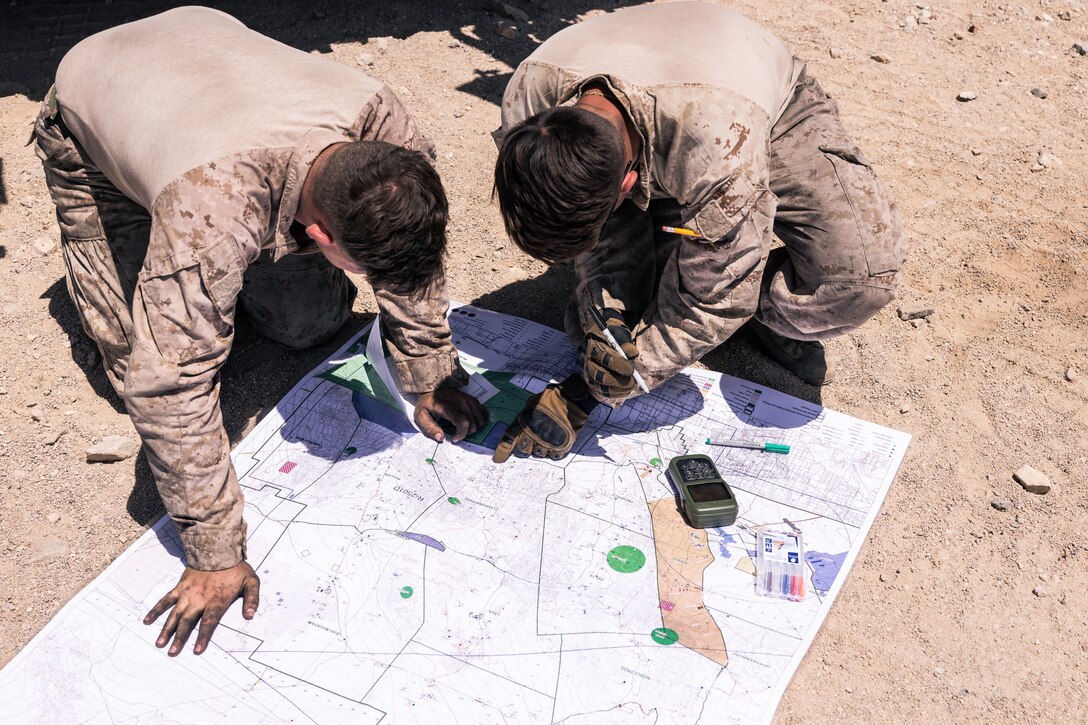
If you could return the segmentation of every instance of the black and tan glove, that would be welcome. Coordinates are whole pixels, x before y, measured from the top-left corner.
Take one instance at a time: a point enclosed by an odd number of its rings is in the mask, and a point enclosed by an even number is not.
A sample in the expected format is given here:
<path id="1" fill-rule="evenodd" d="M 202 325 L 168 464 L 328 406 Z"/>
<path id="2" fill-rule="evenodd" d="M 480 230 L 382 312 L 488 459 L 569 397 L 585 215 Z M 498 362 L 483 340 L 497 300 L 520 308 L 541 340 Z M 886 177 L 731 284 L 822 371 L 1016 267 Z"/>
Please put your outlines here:
<path id="1" fill-rule="evenodd" d="M 622 349 L 628 360 L 617 353 L 595 324 L 590 320 L 585 329 L 583 360 L 584 379 L 594 397 L 599 400 L 624 399 L 638 388 L 633 376 L 634 370 L 633 360 L 638 358 L 639 352 L 621 312 L 612 308 L 605 308 L 601 314 L 608 330 Z"/>
<path id="2" fill-rule="evenodd" d="M 531 398 L 505 433 L 493 456 L 493 462 L 504 463 L 514 451 L 533 457 L 561 459 L 569 453 L 578 433 L 584 426 L 597 402 L 590 394 L 580 375 L 576 374 L 567 378 L 563 383 L 550 385 L 542 392 Z"/>

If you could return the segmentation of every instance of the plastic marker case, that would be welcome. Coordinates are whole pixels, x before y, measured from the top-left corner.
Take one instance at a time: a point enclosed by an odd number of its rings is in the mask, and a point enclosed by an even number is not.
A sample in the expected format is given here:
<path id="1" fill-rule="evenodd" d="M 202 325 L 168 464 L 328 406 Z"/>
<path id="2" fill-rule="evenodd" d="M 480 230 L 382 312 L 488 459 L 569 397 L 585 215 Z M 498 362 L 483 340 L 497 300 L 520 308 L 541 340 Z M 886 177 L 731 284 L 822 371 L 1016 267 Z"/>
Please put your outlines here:
<path id="1" fill-rule="evenodd" d="M 804 558 L 804 548 L 801 532 L 781 531 L 763 529 L 757 534 L 756 585 L 756 592 L 761 595 L 794 601 L 802 601 L 805 597 L 807 568 Z"/>

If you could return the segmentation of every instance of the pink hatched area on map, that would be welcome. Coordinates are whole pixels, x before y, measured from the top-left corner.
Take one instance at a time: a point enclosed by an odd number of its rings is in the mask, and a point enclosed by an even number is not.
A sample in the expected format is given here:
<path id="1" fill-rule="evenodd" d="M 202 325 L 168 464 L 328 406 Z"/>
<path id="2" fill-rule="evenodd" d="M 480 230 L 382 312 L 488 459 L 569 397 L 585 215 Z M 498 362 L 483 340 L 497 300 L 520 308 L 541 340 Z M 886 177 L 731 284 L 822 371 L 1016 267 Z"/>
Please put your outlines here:
<path id="1" fill-rule="evenodd" d="M 280 473 L 287 474 L 291 472 L 297 465 L 295 462 L 288 460 L 278 469 Z"/>

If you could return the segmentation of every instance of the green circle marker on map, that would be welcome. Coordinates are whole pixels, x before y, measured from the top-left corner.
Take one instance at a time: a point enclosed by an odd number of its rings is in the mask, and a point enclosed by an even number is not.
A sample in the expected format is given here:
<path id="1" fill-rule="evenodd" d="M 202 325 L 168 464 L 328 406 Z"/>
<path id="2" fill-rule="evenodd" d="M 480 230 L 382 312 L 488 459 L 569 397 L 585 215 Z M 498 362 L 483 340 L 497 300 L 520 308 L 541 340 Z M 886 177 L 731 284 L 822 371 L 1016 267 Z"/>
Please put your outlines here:
<path id="1" fill-rule="evenodd" d="M 678 641 L 679 637 L 677 632 L 671 629 L 663 627 L 660 627 L 653 630 L 650 634 L 651 638 L 657 643 L 663 645 L 670 645 L 674 644 Z"/>
<path id="2" fill-rule="evenodd" d="M 659 467 L 663 464 L 660 458 L 654 457 L 656 458 L 651 458 L 649 462 L 651 466 Z"/>
<path id="3" fill-rule="evenodd" d="M 429 464 L 434 464 L 434 459 L 432 458 L 428 458 L 424 460 L 426 461 L 425 462 Z"/>
<path id="4" fill-rule="evenodd" d="M 607 558 L 609 566 L 619 573 L 632 573 L 637 571 L 642 568 L 645 563 L 645 556 L 642 551 L 632 546 L 622 545 L 614 548 L 608 553 Z"/>
<path id="5" fill-rule="evenodd" d="M 400 595 L 403 599 L 407 599 L 413 596 L 414 590 L 411 586 L 405 586 L 399 591 Z"/>
<path id="6" fill-rule="evenodd" d="M 457 505 L 461 503 L 461 501 L 457 498 L 452 496 L 447 499 L 450 504 Z"/>
<path id="7" fill-rule="evenodd" d="M 344 452 L 348 455 L 351 455 L 357 452 L 357 448 L 353 447 L 347 447 Z"/>

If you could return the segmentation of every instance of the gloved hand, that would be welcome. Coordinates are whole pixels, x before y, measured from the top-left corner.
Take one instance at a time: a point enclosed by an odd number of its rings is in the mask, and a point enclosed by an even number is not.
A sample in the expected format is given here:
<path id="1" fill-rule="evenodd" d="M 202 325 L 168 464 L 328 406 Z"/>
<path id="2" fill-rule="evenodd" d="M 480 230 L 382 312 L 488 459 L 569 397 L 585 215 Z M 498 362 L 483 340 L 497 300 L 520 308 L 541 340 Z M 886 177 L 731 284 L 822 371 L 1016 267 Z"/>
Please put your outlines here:
<path id="1" fill-rule="evenodd" d="M 506 431 L 493 456 L 493 462 L 504 463 L 514 451 L 533 457 L 560 459 L 568 454 L 578 433 L 586 423 L 590 413 L 597 403 L 590 394 L 580 375 L 570 375 L 562 384 L 548 386 L 543 392 L 532 397 Z"/>
<path id="2" fill-rule="evenodd" d="M 602 315 L 607 328 L 622 348 L 627 360 L 617 353 L 592 321 L 588 323 L 585 329 L 583 370 L 585 382 L 589 387 L 592 395 L 599 400 L 618 399 L 626 398 L 638 388 L 633 378 L 634 366 L 632 361 L 638 358 L 639 352 L 620 311 L 613 308 L 604 308 Z"/>

